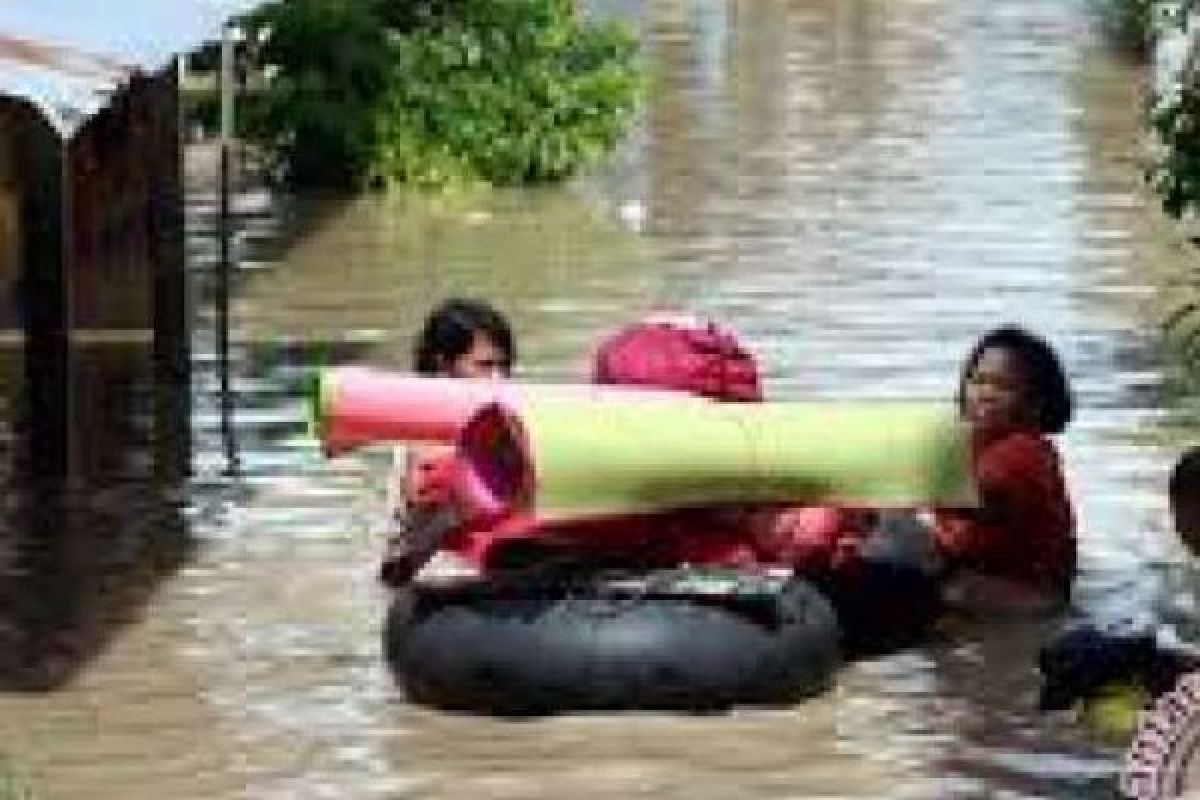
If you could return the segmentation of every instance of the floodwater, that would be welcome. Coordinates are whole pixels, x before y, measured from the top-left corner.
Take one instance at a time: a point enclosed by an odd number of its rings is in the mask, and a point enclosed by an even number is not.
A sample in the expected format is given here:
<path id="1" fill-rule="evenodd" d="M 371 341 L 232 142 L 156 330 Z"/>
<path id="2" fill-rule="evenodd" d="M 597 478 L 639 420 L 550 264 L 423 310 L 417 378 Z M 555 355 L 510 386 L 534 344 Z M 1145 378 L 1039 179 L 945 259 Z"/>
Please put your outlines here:
<path id="1" fill-rule="evenodd" d="M 569 187 L 475 197 L 285 197 L 250 185 L 237 197 L 239 268 L 232 307 L 231 404 L 222 406 L 212 307 L 212 202 L 203 159 L 194 159 L 190 247 L 196 308 L 191 477 L 148 466 L 147 409 L 136 359 L 97 346 L 82 396 L 98 398 L 78 435 L 90 447 L 81 484 L 47 498 L 12 479 L 2 507 L 15 546 L 0 548 L 6 616 L 0 635 L 15 685 L 0 693 L 0 752 L 46 798 L 580 798 L 1107 798 L 1122 752 L 1067 719 L 1034 712 L 1036 626 L 954 623 L 931 645 L 844 668 L 833 691 L 790 710 L 719 715 L 589 715 L 517 723 L 434 713 L 405 705 L 381 661 L 377 639 L 388 597 L 375 583 L 384 456 L 369 451 L 326 463 L 306 435 L 302 393 L 305 371 L 319 363 L 358 361 L 400 366 L 424 309 L 449 292 L 488 296 L 513 314 L 527 378 L 579 377 L 597 335 L 653 306 L 685 306 L 733 324 L 763 359 L 771 397 L 947 397 L 971 339 L 998 322 L 1019 321 L 1048 335 L 1070 368 L 1081 408 L 1061 443 L 1082 526 L 1079 606 L 1109 613 L 1151 612 L 1193 621 L 1195 575 L 1166 531 L 1163 482 L 1177 445 L 1153 326 L 1187 274 L 1187 258 L 1141 188 L 1138 154 L 1141 73 L 1109 55 L 1094 35 L 1084 0 L 624 0 L 603 7 L 628 16 L 643 34 L 652 82 L 642 125 L 602 173 Z"/>

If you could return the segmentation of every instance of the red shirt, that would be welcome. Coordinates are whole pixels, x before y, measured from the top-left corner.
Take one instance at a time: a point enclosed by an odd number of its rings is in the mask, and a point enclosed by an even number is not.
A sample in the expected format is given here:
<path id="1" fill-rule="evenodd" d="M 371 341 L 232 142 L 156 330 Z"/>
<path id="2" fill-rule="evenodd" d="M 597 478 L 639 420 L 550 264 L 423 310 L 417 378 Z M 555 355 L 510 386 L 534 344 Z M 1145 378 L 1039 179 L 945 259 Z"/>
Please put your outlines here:
<path id="1" fill-rule="evenodd" d="M 936 535 L 941 548 L 954 562 L 981 573 L 1031 583 L 1040 588 L 1064 592 L 1069 589 L 1076 563 L 1075 522 L 1057 451 L 1048 438 L 1031 431 L 1013 431 L 975 445 L 974 471 L 983 507 L 972 511 L 939 511 Z"/>

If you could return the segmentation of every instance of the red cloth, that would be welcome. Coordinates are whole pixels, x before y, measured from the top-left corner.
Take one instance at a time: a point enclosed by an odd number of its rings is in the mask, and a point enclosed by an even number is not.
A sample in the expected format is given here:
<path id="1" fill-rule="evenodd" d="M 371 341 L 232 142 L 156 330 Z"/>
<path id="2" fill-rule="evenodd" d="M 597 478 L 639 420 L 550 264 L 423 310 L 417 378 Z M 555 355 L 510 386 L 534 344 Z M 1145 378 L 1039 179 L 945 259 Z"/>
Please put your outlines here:
<path id="1" fill-rule="evenodd" d="M 791 566 L 804 573 L 829 572 L 853 560 L 865 529 L 854 511 L 816 507 L 716 507 L 580 520 L 548 526 L 520 518 L 499 521 L 482 530 L 465 528 L 449 535 L 442 545 L 484 569 L 495 553 L 521 539 L 564 546 L 598 559 L 621 558 L 671 566 L 681 563 L 721 564 L 731 566 L 766 564 Z M 653 317 L 625 328 L 602 343 L 596 355 L 593 378 L 596 383 L 672 388 L 723 401 L 761 401 L 762 391 L 757 362 L 732 332 L 704 320 Z M 411 506 L 428 507 L 452 502 L 451 487 L 456 474 L 453 451 L 443 450 L 411 460 L 404 487 Z"/>
<path id="2" fill-rule="evenodd" d="M 496 548 L 523 539 L 537 539 L 551 545 L 566 545 L 604 557 L 626 556 L 662 564 L 693 563 L 745 566 L 756 564 L 787 565 L 807 574 L 831 572 L 855 557 L 865 528 L 854 510 L 825 507 L 720 507 L 679 510 L 653 514 L 596 518 L 546 526 L 521 517 L 500 521 L 483 530 L 467 527 L 447 537 L 443 546 L 483 568 Z M 451 503 L 458 462 L 454 449 L 438 447 L 412 451 L 405 476 L 404 493 L 412 509 L 431 509 Z"/>
<path id="3" fill-rule="evenodd" d="M 841 571 L 858 559 L 861 545 L 871 526 L 857 509 L 817 506 L 798 506 L 770 508 L 748 512 L 748 522 L 761 559 L 766 563 L 787 565 L 804 574 L 820 574 Z"/>
<path id="4" fill-rule="evenodd" d="M 763 400 L 757 360 L 741 344 L 733 333 L 713 323 L 693 320 L 650 319 L 625 328 L 602 343 L 595 356 L 593 380 L 597 384 L 641 386 L 680 390 L 719 401 L 734 402 L 755 402 Z"/>
<path id="5" fill-rule="evenodd" d="M 1075 568 L 1076 550 L 1074 517 L 1055 446 L 1046 438 L 1034 432 L 1015 431 L 975 445 L 974 471 L 983 506 L 973 512 L 938 510 L 936 535 L 941 548 L 954 562 L 981 573 L 1031 583 L 1040 588 L 1062 591 L 1068 590 Z"/>
<path id="6" fill-rule="evenodd" d="M 746 567 L 760 565 L 790 566 L 803 574 L 828 574 L 851 568 L 867 530 L 855 511 L 820 507 L 774 508 L 721 507 L 680 510 L 652 514 L 597 518 L 550 524 L 519 516 L 504 520 L 484 530 L 463 530 L 447 539 L 444 546 L 484 569 L 496 553 L 520 540 L 537 541 L 551 548 L 564 548 L 598 561 L 627 560 L 647 565 L 669 567 L 684 563 Z"/>

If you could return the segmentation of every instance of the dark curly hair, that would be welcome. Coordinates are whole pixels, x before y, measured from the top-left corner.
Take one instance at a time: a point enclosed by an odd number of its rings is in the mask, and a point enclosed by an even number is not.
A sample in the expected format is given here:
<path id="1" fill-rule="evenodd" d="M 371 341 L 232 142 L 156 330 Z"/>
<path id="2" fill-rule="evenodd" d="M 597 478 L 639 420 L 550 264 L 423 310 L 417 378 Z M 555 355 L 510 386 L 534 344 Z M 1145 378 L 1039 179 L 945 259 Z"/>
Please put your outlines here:
<path id="1" fill-rule="evenodd" d="M 477 334 L 482 334 L 504 353 L 507 369 L 516 361 L 516 350 L 511 328 L 505 316 L 487 303 L 479 300 L 455 297 L 446 299 L 429 314 L 418 336 L 414 350 L 415 372 L 424 375 L 435 375 L 445 365 L 454 361 L 470 350 Z"/>
<path id="2" fill-rule="evenodd" d="M 1169 478 L 1168 493 L 1171 498 L 1180 499 L 1188 495 L 1194 495 L 1200 493 L 1200 453 L 1200 446 L 1193 446 L 1183 453 L 1173 468 Z"/>
<path id="3" fill-rule="evenodd" d="M 1009 352 L 1020 361 L 1031 386 L 1032 397 L 1026 398 L 1035 406 L 1038 429 L 1045 434 L 1057 434 L 1065 430 L 1073 415 L 1073 401 L 1067 378 L 1059 359 L 1052 348 L 1043 338 L 1016 326 L 1003 326 L 987 333 L 978 340 L 967 357 L 959 379 L 957 401 L 960 409 L 964 406 L 965 389 L 969 376 L 986 350 L 997 348 Z"/>

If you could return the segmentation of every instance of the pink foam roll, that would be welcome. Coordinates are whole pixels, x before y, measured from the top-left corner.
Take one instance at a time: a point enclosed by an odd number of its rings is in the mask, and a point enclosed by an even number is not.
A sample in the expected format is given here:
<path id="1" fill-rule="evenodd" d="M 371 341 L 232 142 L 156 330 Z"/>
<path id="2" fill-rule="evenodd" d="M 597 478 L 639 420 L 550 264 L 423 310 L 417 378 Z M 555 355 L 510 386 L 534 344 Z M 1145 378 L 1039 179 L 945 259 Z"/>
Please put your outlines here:
<path id="1" fill-rule="evenodd" d="M 620 397 L 627 400 L 679 400 L 688 396 L 676 392 L 628 387 L 599 387 L 588 384 L 541 385 L 412 375 L 362 367 L 338 367 L 321 372 L 312 401 L 313 427 L 327 454 L 335 455 L 363 445 L 385 442 L 414 442 L 453 443 L 474 413 L 485 404 L 496 402 L 519 407 L 524 397 Z"/>

